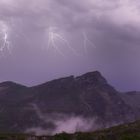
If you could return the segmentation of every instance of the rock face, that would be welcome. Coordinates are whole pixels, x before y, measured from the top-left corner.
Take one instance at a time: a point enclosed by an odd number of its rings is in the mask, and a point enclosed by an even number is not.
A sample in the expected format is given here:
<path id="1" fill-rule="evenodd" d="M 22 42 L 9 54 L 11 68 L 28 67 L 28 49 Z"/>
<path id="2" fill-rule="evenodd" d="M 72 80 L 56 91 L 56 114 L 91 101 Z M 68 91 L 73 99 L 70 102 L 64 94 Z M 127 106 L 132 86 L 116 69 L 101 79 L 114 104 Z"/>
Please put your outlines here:
<path id="1" fill-rule="evenodd" d="M 80 131 L 86 131 L 90 129 L 94 129 L 102 127 L 106 127 L 120 123 L 129 122 L 134 120 L 140 117 L 140 116 L 137 112 L 138 105 L 135 106 L 127 102 L 128 98 L 125 97 L 108 84 L 105 78 L 97 71 L 91 72 L 78 77 L 72 76 L 55 80 L 33 87 L 28 87 L 24 86 L 11 82 L 5 82 L 0 84 L 0 132 L 38 132 L 40 131 L 48 133 L 52 132 L 58 132 L 65 131 L 67 125 L 68 129 L 69 128 L 68 132 L 73 129 Z M 92 122 L 90 127 L 87 127 L 90 122 Z M 86 130 L 82 128 L 87 128 Z"/>
<path id="2" fill-rule="evenodd" d="M 124 102 L 128 105 L 133 109 L 135 113 L 136 119 L 140 119 L 140 92 L 134 91 L 130 91 L 132 92 L 120 93 L 120 97 L 124 100 Z"/>

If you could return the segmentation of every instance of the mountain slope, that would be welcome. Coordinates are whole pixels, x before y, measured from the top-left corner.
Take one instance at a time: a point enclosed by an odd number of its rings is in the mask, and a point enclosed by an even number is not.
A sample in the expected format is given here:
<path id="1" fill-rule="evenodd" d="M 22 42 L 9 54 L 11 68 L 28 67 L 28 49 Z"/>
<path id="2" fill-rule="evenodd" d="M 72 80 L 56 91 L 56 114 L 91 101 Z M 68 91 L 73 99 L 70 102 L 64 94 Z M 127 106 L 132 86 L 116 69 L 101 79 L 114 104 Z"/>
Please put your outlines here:
<path id="1" fill-rule="evenodd" d="M 136 115 L 136 118 L 139 119 L 140 113 L 140 92 L 134 91 L 130 91 L 132 92 L 121 93 L 120 96 L 124 101 L 124 102 L 132 108 L 133 108 L 134 111 Z"/>
<path id="2" fill-rule="evenodd" d="M 0 85 L 0 132 L 21 132 L 54 133 L 61 132 L 67 128 L 66 132 L 83 131 L 87 131 L 110 126 L 121 123 L 128 122 L 132 121 L 139 117 L 135 110 L 131 105 L 127 104 L 125 100 L 120 95 L 120 93 L 107 83 L 106 79 L 97 71 L 93 72 L 90 72 L 81 76 L 77 77 L 72 76 L 64 78 L 57 79 L 37 86 L 31 87 L 27 87 L 10 82 L 2 83 Z M 84 129 L 82 129 L 86 126 L 89 126 Z"/>

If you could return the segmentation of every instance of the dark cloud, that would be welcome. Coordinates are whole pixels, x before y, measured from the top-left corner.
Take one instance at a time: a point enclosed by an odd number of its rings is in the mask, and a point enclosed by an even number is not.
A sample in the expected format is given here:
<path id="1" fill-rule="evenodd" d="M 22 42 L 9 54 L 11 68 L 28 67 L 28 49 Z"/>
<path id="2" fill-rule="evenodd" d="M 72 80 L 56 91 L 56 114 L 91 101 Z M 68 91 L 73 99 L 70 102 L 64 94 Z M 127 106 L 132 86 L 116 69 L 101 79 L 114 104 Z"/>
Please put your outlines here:
<path id="1" fill-rule="evenodd" d="M 8 40 L 11 45 L 11 53 L 6 49 L 0 52 L 1 57 L 0 60 L 0 81 L 11 80 L 29 85 L 33 85 L 63 76 L 67 76 L 73 74 L 78 75 L 90 71 L 98 70 L 102 72 L 104 76 L 120 90 L 139 90 L 140 77 L 139 70 L 140 72 L 139 60 L 140 30 L 139 26 L 140 20 L 139 15 L 140 11 L 139 8 L 140 2 L 136 0 L 133 1 L 129 0 L 110 0 L 106 1 L 102 0 L 58 0 L 5 0 L 1 0 L 0 5 L 0 33 L 1 39 L 3 34 L 2 25 L 7 26 Z M 55 34 L 63 36 L 63 41 L 56 38 L 55 43 L 65 56 L 61 56 L 53 47 L 48 49 L 47 50 L 48 42 L 48 38 L 50 27 L 55 28 Z M 85 35 L 86 37 L 86 53 L 84 48 L 85 40 Z M 73 49 L 78 55 L 74 54 L 72 50 Z M 72 49 L 69 48 L 70 45 Z"/>

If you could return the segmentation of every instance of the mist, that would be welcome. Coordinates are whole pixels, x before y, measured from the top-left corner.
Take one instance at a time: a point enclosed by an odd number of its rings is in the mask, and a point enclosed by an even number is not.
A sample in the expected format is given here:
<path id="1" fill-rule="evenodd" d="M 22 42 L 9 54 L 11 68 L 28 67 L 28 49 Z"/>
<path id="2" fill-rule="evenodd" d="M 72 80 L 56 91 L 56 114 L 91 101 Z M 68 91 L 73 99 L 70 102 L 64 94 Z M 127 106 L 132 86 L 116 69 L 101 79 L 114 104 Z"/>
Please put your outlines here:
<path id="1" fill-rule="evenodd" d="M 96 119 L 92 118 L 85 118 L 81 116 L 69 115 L 69 116 L 66 114 L 58 114 L 54 117 L 56 118 L 51 119 L 51 117 L 46 117 L 47 122 L 51 123 L 56 127 L 51 129 L 48 128 L 44 129 L 40 127 L 37 127 L 29 128 L 24 132 L 28 133 L 32 133 L 36 135 L 53 135 L 65 132 L 67 133 L 84 132 L 93 131 L 98 129 L 102 127 L 98 125 L 97 126 Z M 58 118 L 56 117 L 59 116 Z"/>

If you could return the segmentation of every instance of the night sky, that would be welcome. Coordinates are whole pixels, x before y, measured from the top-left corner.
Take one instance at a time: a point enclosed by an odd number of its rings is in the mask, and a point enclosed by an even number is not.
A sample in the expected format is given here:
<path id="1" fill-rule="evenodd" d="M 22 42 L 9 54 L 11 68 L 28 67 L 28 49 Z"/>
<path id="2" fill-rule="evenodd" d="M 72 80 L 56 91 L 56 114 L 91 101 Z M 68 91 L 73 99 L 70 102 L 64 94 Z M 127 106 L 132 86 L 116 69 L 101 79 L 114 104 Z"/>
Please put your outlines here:
<path id="1" fill-rule="evenodd" d="M 140 0 L 0 0 L 0 82 L 7 81 L 14 81 L 29 86 L 37 85 L 50 80 L 71 75 L 78 76 L 87 72 L 99 70 L 112 86 L 121 91 L 136 90 L 140 90 Z"/>

